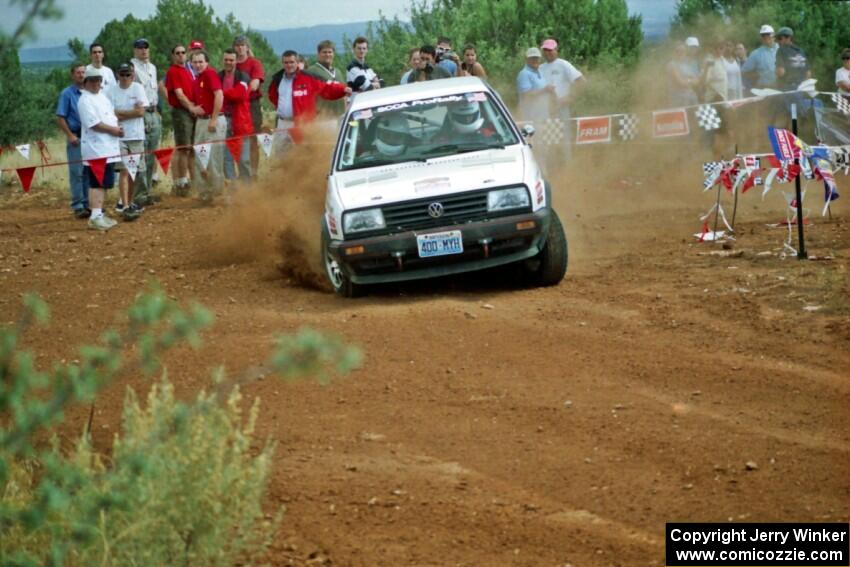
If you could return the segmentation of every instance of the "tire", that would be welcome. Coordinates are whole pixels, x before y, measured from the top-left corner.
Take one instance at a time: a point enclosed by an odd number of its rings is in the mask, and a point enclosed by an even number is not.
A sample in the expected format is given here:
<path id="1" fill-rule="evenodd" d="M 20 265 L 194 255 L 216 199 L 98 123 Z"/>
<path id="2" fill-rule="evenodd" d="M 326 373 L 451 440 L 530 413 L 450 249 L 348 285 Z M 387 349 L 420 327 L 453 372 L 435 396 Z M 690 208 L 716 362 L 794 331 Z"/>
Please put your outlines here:
<path id="1" fill-rule="evenodd" d="M 527 283 L 532 286 L 539 287 L 544 287 L 556 285 L 563 279 L 566 273 L 568 262 L 568 242 L 562 225 L 556 212 L 552 208 L 550 223 L 546 241 L 542 250 L 533 258 L 524 263 L 524 269 Z"/>
<path id="2" fill-rule="evenodd" d="M 365 291 L 364 286 L 355 283 L 350 280 L 334 259 L 329 250 L 330 238 L 326 227 L 323 220 L 322 225 L 322 244 L 321 248 L 322 260 L 322 264 L 325 268 L 325 272 L 329 282 L 335 293 L 340 296 L 348 298 L 352 298 L 362 296 Z"/>

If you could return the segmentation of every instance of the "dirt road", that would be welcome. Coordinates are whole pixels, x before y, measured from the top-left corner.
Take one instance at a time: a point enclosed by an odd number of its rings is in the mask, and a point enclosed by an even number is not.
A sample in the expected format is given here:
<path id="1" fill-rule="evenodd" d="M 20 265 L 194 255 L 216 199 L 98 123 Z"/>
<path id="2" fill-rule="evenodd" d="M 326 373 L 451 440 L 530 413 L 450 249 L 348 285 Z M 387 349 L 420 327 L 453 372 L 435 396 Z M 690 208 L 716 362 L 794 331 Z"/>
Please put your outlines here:
<path id="1" fill-rule="evenodd" d="M 711 204 L 710 194 L 700 199 L 696 190 L 669 185 L 664 194 L 687 193 L 687 198 L 659 199 L 651 189 L 659 180 L 611 182 L 593 190 L 558 186 L 555 197 L 572 245 L 568 278 L 554 289 L 518 290 L 500 276 L 466 277 L 378 289 L 367 298 L 346 301 L 279 275 L 276 227 L 283 223 L 257 193 L 240 196 L 231 207 L 197 208 L 191 201 L 167 198 L 137 221 L 104 234 L 88 231 L 58 204 L 34 198 L 7 198 L 0 209 L 0 311 L 3 324 L 16 316 L 22 291 L 37 291 L 49 301 L 54 315 L 49 333 L 30 333 L 26 343 L 40 353 L 38 363 L 74 358 L 73 345 L 94 340 L 151 277 L 179 300 L 197 299 L 216 313 L 217 323 L 200 351 L 183 350 L 168 358 L 169 374 L 186 396 L 207 384 L 206 369 L 222 363 L 235 372 L 264 359 L 276 334 L 307 326 L 340 335 L 364 350 L 365 367 L 325 387 L 312 383 L 287 385 L 268 379 L 247 386 L 247 395 L 263 398 L 259 433 L 278 442 L 269 507 L 285 504 L 289 512 L 272 554 L 277 565 L 662 565 L 666 521 L 849 521 L 850 390 L 849 197 L 837 201 L 832 222 L 814 214 L 808 229 L 810 262 L 779 258 L 785 230 L 766 227 L 784 216 L 751 194 L 738 216 L 738 240 L 731 250 L 695 242 L 699 213 Z M 146 388 L 146 380 L 137 376 L 110 387 L 99 400 L 94 441 L 105 448 L 115 430 L 124 387 Z M 79 425 L 82 415 L 72 411 L 70 421 Z"/>

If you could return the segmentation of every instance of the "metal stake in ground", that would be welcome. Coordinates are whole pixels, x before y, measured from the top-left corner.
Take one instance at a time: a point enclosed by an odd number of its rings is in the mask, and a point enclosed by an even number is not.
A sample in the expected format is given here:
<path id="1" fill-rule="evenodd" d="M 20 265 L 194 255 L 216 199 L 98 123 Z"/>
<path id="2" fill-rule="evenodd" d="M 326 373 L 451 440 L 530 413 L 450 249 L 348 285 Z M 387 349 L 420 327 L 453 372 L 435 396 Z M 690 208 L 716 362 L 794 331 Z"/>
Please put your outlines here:
<path id="1" fill-rule="evenodd" d="M 803 220 L 803 209 L 801 185 L 800 178 L 800 173 L 795 178 L 797 221 L 799 245 L 797 256 L 799 260 L 807 259 L 807 253 L 805 247 Z M 791 106 L 792 128 L 792 132 L 796 137 L 798 132 L 797 117 L 797 105 L 792 103 Z M 795 164 L 799 166 L 801 157 L 795 158 Z"/>

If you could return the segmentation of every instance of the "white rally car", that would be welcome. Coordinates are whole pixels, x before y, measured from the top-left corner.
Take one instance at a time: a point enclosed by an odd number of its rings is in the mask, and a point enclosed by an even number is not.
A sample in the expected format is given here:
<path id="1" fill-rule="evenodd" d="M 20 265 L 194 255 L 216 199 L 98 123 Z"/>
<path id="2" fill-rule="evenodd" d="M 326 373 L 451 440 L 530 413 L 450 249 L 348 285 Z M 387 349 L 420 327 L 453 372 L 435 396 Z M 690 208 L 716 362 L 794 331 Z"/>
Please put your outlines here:
<path id="1" fill-rule="evenodd" d="M 335 292 L 347 297 L 357 296 L 369 284 L 434 277 L 520 262 L 530 284 L 546 286 L 560 283 L 567 268 L 567 242 L 560 220 L 551 206 L 550 190 L 526 140 L 534 132 L 530 126 L 520 131 L 497 93 L 482 80 L 472 77 L 429 81 L 366 92 L 355 96 L 341 124 L 328 181 L 325 212 L 322 223 L 322 261 Z"/>

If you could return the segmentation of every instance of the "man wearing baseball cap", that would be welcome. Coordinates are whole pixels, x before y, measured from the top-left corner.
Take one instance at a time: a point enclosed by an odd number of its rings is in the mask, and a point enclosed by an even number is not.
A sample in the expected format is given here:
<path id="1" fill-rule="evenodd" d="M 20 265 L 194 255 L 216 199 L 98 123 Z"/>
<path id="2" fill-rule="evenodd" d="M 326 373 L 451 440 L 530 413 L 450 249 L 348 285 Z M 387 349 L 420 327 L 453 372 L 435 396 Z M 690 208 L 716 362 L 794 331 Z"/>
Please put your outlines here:
<path id="1" fill-rule="evenodd" d="M 762 45 L 751 53 L 741 69 L 742 74 L 747 78 L 749 83 L 755 88 L 771 88 L 775 86 L 776 82 L 775 62 L 778 49 L 774 36 L 774 30 L 772 26 L 766 24 L 761 26 L 759 32 L 761 37 Z"/>
<path id="2" fill-rule="evenodd" d="M 149 154 L 158 149 L 161 135 L 161 118 L 158 108 L 159 97 L 156 66 L 150 61 L 150 43 L 144 38 L 139 38 L 133 43 L 134 53 L 134 58 L 130 60 L 134 68 L 135 82 L 140 83 L 144 89 L 148 102 L 143 116 L 145 135 L 145 151 Z M 144 182 L 137 184 L 135 188 L 134 201 L 138 207 L 143 207 L 154 203 L 151 187 L 157 161 L 153 158 L 146 161 Z"/>
<path id="3" fill-rule="evenodd" d="M 558 57 L 558 42 L 553 38 L 546 38 L 541 45 L 544 62 L 540 67 L 540 71 L 547 84 L 554 87 L 554 96 L 550 106 L 550 118 L 560 118 L 564 128 L 565 138 L 562 145 L 564 158 L 569 159 L 571 148 L 571 119 L 570 105 L 575 98 L 578 89 L 585 81 L 583 74 L 569 62 Z"/>
<path id="4" fill-rule="evenodd" d="M 113 187 L 115 179 L 115 162 L 121 161 L 119 140 L 124 134 L 110 100 L 101 92 L 102 72 L 96 68 L 90 68 L 85 71 L 82 95 L 79 100 L 78 107 L 82 127 L 81 140 L 81 156 L 84 161 L 84 174 L 89 184 L 89 199 L 91 206 L 91 215 L 88 222 L 89 228 L 106 232 L 117 223 L 105 215 L 103 209 L 105 191 Z M 100 179 L 92 166 L 92 161 L 107 158 Z"/>

